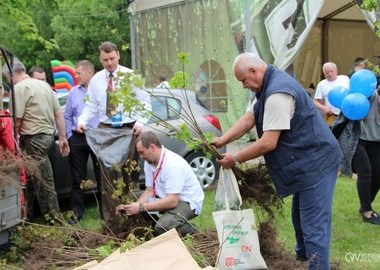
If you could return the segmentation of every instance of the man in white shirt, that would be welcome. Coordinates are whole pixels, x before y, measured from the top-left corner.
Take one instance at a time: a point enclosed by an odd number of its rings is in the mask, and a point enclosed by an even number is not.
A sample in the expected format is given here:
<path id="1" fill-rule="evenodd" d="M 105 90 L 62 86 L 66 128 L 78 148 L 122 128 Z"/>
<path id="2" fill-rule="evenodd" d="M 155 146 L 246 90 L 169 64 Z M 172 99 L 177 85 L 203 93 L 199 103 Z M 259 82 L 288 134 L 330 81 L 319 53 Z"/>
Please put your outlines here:
<path id="1" fill-rule="evenodd" d="M 86 126 L 96 115 L 100 121 L 99 128 L 109 128 L 111 135 L 112 129 L 128 129 L 127 133 L 132 129 L 133 137 L 140 135 L 143 130 L 144 125 L 149 119 L 135 111 L 124 111 L 123 104 L 114 105 L 110 103 L 109 93 L 118 88 L 122 79 L 119 73 L 125 73 L 132 72 L 132 70 L 123 66 L 119 65 L 120 54 L 116 45 L 110 42 L 106 41 L 99 46 L 99 58 L 104 68 L 93 76 L 88 85 L 88 99 L 82 113 L 78 118 L 77 131 L 79 133 L 85 132 Z M 101 177 L 102 211 L 106 226 L 116 228 L 115 221 L 115 208 L 118 202 L 111 197 L 116 188 L 114 183 L 118 176 L 117 168 L 109 168 L 100 162 L 101 168 Z M 151 107 L 149 94 L 136 86 L 133 90 L 140 102 L 144 104 L 146 110 L 150 111 Z M 133 138 L 129 148 L 128 159 L 137 161 L 138 157 L 135 148 L 134 138 Z M 120 169 L 127 189 L 128 190 L 130 176 L 128 176 L 124 169 Z M 117 113 L 119 115 L 116 127 L 113 120 Z M 121 149 L 114 149 L 116 151 Z"/>
<path id="2" fill-rule="evenodd" d="M 344 75 L 338 75 L 338 72 L 336 64 L 331 62 L 328 62 L 324 64 L 322 69 L 325 77 L 325 79 L 318 83 L 314 97 L 314 102 L 316 106 L 321 112 L 325 119 L 326 123 L 330 126 L 334 121 L 336 117 L 340 112 L 340 109 L 335 107 L 331 105 L 328 99 L 328 94 L 331 89 L 337 86 L 340 86 L 349 89 L 349 80 L 348 76 Z"/>
<path id="3" fill-rule="evenodd" d="M 193 233 L 196 229 L 189 221 L 201 213 L 204 198 L 204 194 L 200 184 L 193 170 L 186 160 L 177 154 L 163 147 L 155 134 L 151 130 L 143 133 L 137 139 L 136 147 L 141 158 L 145 160 L 144 167 L 146 186 L 145 190 L 136 202 L 129 204 L 116 206 L 116 213 L 124 212 L 128 215 L 135 215 L 141 212 L 148 211 L 158 211 L 163 214 L 158 220 L 154 230 L 155 235 L 159 235 L 171 229 L 176 228 L 182 236 Z"/>
<path id="4" fill-rule="evenodd" d="M 160 76 L 159 79 L 159 84 L 155 87 L 158 88 L 162 88 L 169 89 L 170 87 L 169 83 L 164 76 Z"/>

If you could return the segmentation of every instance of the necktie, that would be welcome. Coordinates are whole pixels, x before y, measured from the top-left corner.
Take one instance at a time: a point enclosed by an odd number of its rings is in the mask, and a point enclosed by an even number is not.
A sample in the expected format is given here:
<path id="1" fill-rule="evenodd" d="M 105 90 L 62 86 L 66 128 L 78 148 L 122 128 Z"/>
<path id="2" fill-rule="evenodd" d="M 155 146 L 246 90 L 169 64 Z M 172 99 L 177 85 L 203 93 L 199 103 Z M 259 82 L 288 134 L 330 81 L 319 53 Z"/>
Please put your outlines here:
<path id="1" fill-rule="evenodd" d="M 114 74 L 110 73 L 108 78 L 107 93 L 106 113 L 106 114 L 110 119 L 115 112 L 115 106 L 111 103 L 110 94 L 113 90 L 113 75 Z"/>

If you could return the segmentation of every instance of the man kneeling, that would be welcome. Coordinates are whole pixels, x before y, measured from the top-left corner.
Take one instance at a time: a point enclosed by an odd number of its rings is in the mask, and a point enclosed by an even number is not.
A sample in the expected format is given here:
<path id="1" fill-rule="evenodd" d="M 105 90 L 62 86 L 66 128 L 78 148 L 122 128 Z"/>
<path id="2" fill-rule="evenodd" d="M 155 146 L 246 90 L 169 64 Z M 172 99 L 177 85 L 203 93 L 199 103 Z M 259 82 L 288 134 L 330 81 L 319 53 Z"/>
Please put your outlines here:
<path id="1" fill-rule="evenodd" d="M 137 139 L 136 144 L 136 148 L 141 158 L 145 160 L 144 167 L 146 188 L 142 194 L 136 202 L 125 205 L 120 205 L 116 207 L 116 215 L 123 211 L 128 215 L 135 215 L 141 212 L 148 211 L 148 212 L 157 211 L 161 214 L 154 228 L 154 234 L 159 235 L 171 229 L 176 228 L 179 233 L 184 236 L 195 232 L 196 228 L 191 224 L 188 221 L 199 215 L 201 211 L 204 198 L 204 194 L 200 184 L 195 174 L 189 164 L 179 155 L 165 148 L 161 144 L 157 137 L 153 132 L 148 131 L 142 133 Z"/>

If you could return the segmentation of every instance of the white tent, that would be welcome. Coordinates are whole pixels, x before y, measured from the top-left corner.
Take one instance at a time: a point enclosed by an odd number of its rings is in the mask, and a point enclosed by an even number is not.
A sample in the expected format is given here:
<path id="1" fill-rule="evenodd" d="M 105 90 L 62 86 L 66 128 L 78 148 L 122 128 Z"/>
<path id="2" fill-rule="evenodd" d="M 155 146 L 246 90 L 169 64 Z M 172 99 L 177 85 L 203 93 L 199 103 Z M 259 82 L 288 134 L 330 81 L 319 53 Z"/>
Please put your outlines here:
<path id="1" fill-rule="evenodd" d="M 321 78 L 321 66 L 325 61 L 335 61 L 341 74 L 348 74 L 354 58 L 361 56 L 377 63 L 375 56 L 380 55 L 380 44 L 355 1 L 343 0 L 306 0 L 302 1 L 292 0 L 287 1 L 275 0 L 157 0 L 134 0 L 129 7 L 131 22 L 131 48 L 133 55 L 133 68 L 139 69 L 148 80 L 148 85 L 154 85 L 156 75 L 164 75 L 169 78 L 177 71 L 183 69 L 177 60 L 177 53 L 182 52 L 190 53 L 190 63 L 184 68 L 194 77 L 194 88 L 198 96 L 222 121 L 223 129 L 229 126 L 245 111 L 248 100 L 248 94 L 234 78 L 231 67 L 233 60 L 238 53 L 244 51 L 257 51 L 265 61 L 287 69 L 307 88 L 312 82 L 315 86 Z"/>
<path id="2" fill-rule="evenodd" d="M 318 18 L 305 43 L 295 59 L 294 64 L 294 69 L 298 80 L 306 87 L 313 83 L 315 86 L 321 78 L 321 65 L 325 62 L 330 61 L 336 63 L 341 74 L 348 74 L 356 57 L 360 57 L 367 58 L 375 64 L 379 64 L 380 46 L 380 39 L 376 36 L 371 28 L 372 23 L 367 21 L 358 5 L 355 1 L 345 0 L 326 0 L 319 13 Z"/>

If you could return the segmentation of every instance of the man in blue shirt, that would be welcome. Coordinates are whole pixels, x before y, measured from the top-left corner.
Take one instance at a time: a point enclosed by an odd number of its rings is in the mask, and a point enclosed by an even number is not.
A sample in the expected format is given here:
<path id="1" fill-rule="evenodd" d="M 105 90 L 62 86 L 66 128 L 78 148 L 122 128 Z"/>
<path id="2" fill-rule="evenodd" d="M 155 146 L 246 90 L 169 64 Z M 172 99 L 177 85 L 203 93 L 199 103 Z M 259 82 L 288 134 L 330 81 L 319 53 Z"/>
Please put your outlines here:
<path id="1" fill-rule="evenodd" d="M 99 166 L 97 158 L 88 145 L 86 139 L 85 134 L 77 132 L 77 119 L 81 114 L 85 105 L 84 99 L 85 100 L 87 93 L 87 88 L 90 81 L 94 74 L 94 66 L 89 60 L 83 60 L 76 63 L 75 68 L 75 72 L 78 84 L 71 89 L 68 96 L 64 115 L 66 126 L 66 135 L 68 139 L 71 150 L 69 157 L 70 167 L 72 178 L 72 186 L 70 206 L 75 216 L 70 221 L 74 224 L 83 217 L 85 200 L 85 190 L 82 186 L 87 178 L 87 167 L 88 157 L 91 156 L 93 163 L 95 175 L 98 187 L 100 191 L 100 183 Z M 98 118 L 94 117 L 87 126 L 91 128 L 95 128 L 98 126 L 99 122 Z"/>

